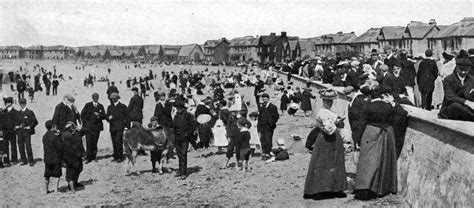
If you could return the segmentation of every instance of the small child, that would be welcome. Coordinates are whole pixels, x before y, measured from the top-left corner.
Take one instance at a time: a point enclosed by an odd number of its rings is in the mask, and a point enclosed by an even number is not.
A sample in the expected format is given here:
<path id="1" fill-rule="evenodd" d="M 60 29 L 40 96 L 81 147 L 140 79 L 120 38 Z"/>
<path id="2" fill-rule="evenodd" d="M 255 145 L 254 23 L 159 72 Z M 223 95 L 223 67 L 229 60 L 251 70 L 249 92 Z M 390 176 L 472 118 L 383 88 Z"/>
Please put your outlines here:
<path id="1" fill-rule="evenodd" d="M 49 183 L 51 177 L 56 178 L 56 185 L 54 189 L 54 192 L 58 193 L 59 182 L 62 175 L 62 164 L 61 166 L 62 158 L 61 160 L 62 153 L 61 142 L 56 134 L 57 130 L 56 127 L 51 120 L 47 120 L 45 124 L 47 131 L 43 137 L 42 143 L 43 141 L 44 156 L 45 170 L 44 174 L 45 180 L 45 188 L 46 194 L 52 193 L 53 191 L 49 191 Z"/>
<path id="2" fill-rule="evenodd" d="M 82 142 L 82 136 L 81 132 L 77 130 L 75 126 L 71 121 L 66 124 L 66 131 L 63 132 L 61 136 L 63 143 L 64 147 L 63 158 L 66 164 L 66 180 L 68 183 L 69 188 L 72 193 L 75 193 L 75 188 L 84 186 L 78 182 L 79 176 L 83 169 L 82 159 L 85 155 L 85 151 Z"/>
<path id="3" fill-rule="evenodd" d="M 244 172 L 250 172 L 249 161 L 251 152 L 250 145 L 250 141 L 251 137 L 250 134 L 249 129 L 251 125 L 249 121 L 246 118 L 242 117 L 237 122 L 237 126 L 239 127 L 240 131 L 238 135 L 239 139 L 236 143 L 237 151 L 240 151 L 240 159 L 242 162 L 242 166 L 241 171 Z"/>
<path id="4" fill-rule="evenodd" d="M 285 147 L 285 142 L 283 138 L 278 138 L 277 141 L 278 146 L 277 148 L 272 150 L 272 152 L 275 156 L 265 162 L 267 162 L 280 161 L 288 160 L 289 158 L 289 154 L 286 148 Z"/>
<path id="5" fill-rule="evenodd" d="M 249 114 L 250 119 L 250 123 L 251 125 L 249 129 L 250 134 L 251 138 L 250 140 L 251 156 L 254 156 L 255 152 L 256 149 L 260 149 L 261 147 L 260 137 L 257 129 L 258 117 L 258 112 L 253 112 Z"/>

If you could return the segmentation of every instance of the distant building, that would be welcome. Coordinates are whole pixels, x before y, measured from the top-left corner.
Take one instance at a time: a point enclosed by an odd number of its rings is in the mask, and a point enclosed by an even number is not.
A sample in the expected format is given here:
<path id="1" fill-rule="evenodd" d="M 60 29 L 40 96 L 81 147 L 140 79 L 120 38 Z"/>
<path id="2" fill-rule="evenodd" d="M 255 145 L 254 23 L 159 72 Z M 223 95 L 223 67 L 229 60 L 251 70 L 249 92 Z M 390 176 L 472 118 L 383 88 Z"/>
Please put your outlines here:
<path id="1" fill-rule="evenodd" d="M 231 60 L 235 62 L 244 61 L 258 61 L 259 59 L 257 52 L 258 54 L 258 44 L 259 38 L 258 38 L 251 36 L 247 36 L 243 37 L 240 37 L 230 40 L 230 48 L 229 55 Z"/>
<path id="2" fill-rule="evenodd" d="M 315 38 L 308 38 L 300 39 L 299 42 L 300 47 L 301 51 L 301 58 L 314 58 L 316 57 L 316 53 L 315 44 L 320 42 L 322 38 L 318 37 L 313 37 Z"/>
<path id="3" fill-rule="evenodd" d="M 1 58 L 4 59 L 16 59 L 20 58 L 20 53 L 21 47 L 19 46 L 5 46 L 1 51 Z"/>
<path id="4" fill-rule="evenodd" d="M 177 61 L 178 59 L 178 54 L 180 50 L 181 46 L 177 45 L 161 45 L 161 48 L 163 56 L 161 60 L 161 61 L 172 62 Z"/>
<path id="5" fill-rule="evenodd" d="M 42 59 L 58 59 L 62 60 L 67 59 L 73 59 L 75 55 L 75 53 L 73 49 L 71 47 L 58 45 L 59 46 L 43 46 L 42 48 L 42 52 L 39 54 L 42 54 Z"/>
<path id="6" fill-rule="evenodd" d="M 432 33 L 437 33 L 440 29 L 438 28 L 434 19 L 432 19 L 429 23 L 425 23 L 417 21 L 411 21 L 405 29 L 402 39 L 405 40 L 407 47 L 404 49 L 410 54 L 417 54 L 424 53 L 428 46 L 428 41 L 427 37 Z"/>
<path id="7" fill-rule="evenodd" d="M 270 35 L 260 36 L 258 47 L 258 54 L 260 58 L 261 63 L 269 62 L 270 63 L 281 62 L 289 57 L 289 55 L 285 49 L 285 47 L 290 39 L 293 40 L 297 40 L 299 37 L 293 37 L 289 38 L 286 32 L 281 32 L 281 34 L 277 36 L 275 33 L 270 33 Z"/>
<path id="8" fill-rule="evenodd" d="M 354 51 L 357 52 L 362 55 L 369 56 L 373 49 L 379 50 L 379 48 L 378 39 L 377 39 L 380 32 L 380 28 L 370 28 L 370 29 L 361 35 L 353 39 L 351 44 L 353 48 Z"/>
<path id="9" fill-rule="evenodd" d="M 205 61 L 217 64 L 229 62 L 229 57 L 230 43 L 226 38 L 222 38 L 219 40 L 207 40 L 203 46 L 203 52 L 205 57 Z"/>
<path id="10" fill-rule="evenodd" d="M 27 59 L 43 59 L 43 46 L 39 45 L 37 46 L 31 46 L 24 48 L 20 49 L 20 58 Z"/>
<path id="11" fill-rule="evenodd" d="M 327 56 L 334 55 L 338 52 L 344 53 L 348 53 L 353 52 L 352 46 L 351 45 L 352 41 L 357 37 L 354 33 L 355 32 L 347 33 L 339 32 L 335 34 L 329 34 L 321 36 L 320 42 L 315 43 L 316 56 L 317 55 L 323 55 Z"/>
<path id="12" fill-rule="evenodd" d="M 393 48 L 396 49 L 406 49 L 409 45 L 409 41 L 405 40 L 402 38 L 404 34 L 405 30 L 405 27 L 397 26 L 385 26 L 380 29 L 378 38 L 378 42 L 379 48 L 383 48 L 385 45 L 389 45 Z"/>
<path id="13" fill-rule="evenodd" d="M 178 61 L 185 62 L 193 61 L 196 62 L 200 62 L 205 59 L 204 54 L 200 46 L 196 44 L 188 44 L 190 45 L 185 45 L 181 46 L 181 47 L 178 54 Z"/>
<path id="14" fill-rule="evenodd" d="M 288 59 L 293 60 L 297 58 L 301 58 L 301 48 L 298 40 L 290 40 L 286 46 L 286 52 L 283 54 L 287 55 L 285 57 Z"/>
<path id="15" fill-rule="evenodd" d="M 448 26 L 437 26 L 441 30 L 436 31 L 429 35 L 428 40 L 428 48 L 432 49 L 435 55 L 440 56 L 442 52 L 447 52 L 449 53 L 463 49 L 467 50 L 474 47 L 474 17 L 464 17 L 461 21 Z"/>

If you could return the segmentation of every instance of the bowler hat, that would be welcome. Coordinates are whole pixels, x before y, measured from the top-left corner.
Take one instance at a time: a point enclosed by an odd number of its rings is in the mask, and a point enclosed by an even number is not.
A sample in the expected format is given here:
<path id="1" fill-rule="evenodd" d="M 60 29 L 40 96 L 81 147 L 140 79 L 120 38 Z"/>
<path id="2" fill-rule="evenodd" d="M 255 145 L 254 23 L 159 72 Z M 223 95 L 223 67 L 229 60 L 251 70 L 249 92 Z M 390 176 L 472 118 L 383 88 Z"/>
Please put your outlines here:
<path id="1" fill-rule="evenodd" d="M 134 87 L 130 90 L 137 92 L 138 92 L 138 88 L 136 87 Z"/>
<path id="2" fill-rule="evenodd" d="M 470 67 L 472 66 L 472 62 L 467 58 L 459 58 L 461 59 L 456 59 L 456 66 L 463 67 Z"/>
<path id="3" fill-rule="evenodd" d="M 22 98 L 20 98 L 18 102 L 20 103 L 18 104 L 26 104 L 26 99 Z"/>

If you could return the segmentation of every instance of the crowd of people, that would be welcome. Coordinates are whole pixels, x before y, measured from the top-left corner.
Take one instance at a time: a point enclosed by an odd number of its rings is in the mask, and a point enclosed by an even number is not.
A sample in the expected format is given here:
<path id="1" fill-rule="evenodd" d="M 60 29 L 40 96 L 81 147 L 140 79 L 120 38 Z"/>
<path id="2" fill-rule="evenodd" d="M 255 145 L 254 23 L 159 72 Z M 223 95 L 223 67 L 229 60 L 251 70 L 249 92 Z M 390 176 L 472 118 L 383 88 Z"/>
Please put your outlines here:
<path id="1" fill-rule="evenodd" d="M 334 90 L 320 90 L 318 93 L 324 104 L 318 112 L 305 146 L 312 153 L 304 190 L 304 198 L 319 199 L 346 197 L 345 142 L 351 139 L 359 156 L 354 191 L 356 199 L 367 200 L 397 192 L 397 162 L 408 121 L 407 113 L 400 104 L 415 105 L 431 111 L 439 103 L 433 101 L 441 92 L 443 96 L 439 118 L 474 121 L 474 85 L 472 63 L 465 51 L 456 55 L 444 53 L 441 63 L 434 61 L 430 50 L 426 50 L 424 57 L 410 57 L 403 51 L 396 51 L 384 46 L 385 54 L 372 53 L 370 58 L 352 57 L 343 58 L 338 53 L 336 58 L 326 57 L 303 61 L 297 60 L 272 66 L 265 70 L 249 67 L 233 70 L 200 70 L 161 71 L 161 78 L 150 69 L 148 76 L 129 78 L 123 83 L 133 94 L 128 104 L 122 103 L 120 93 L 114 81 L 108 82 L 108 89 L 104 94 L 110 103 L 104 104 L 99 103 L 99 93 L 93 93 L 90 100 L 80 111 L 75 104 L 75 97 L 70 94 L 64 95 L 62 100 L 55 108 L 52 118 L 45 123 L 47 131 L 43 138 L 46 186 L 45 193 L 50 193 L 49 186 L 50 178 L 56 178 L 56 192 L 64 166 L 69 190 L 73 191 L 83 185 L 78 182 L 85 163 L 97 161 L 98 141 L 104 128 L 103 121 L 109 122 L 109 131 L 113 149 L 112 162 L 121 163 L 126 159 L 124 153 L 124 133 L 132 129 L 147 132 L 157 128 L 163 128 L 174 135 L 167 142 L 167 160 L 177 157 L 179 166 L 175 176 L 183 180 L 187 179 L 187 154 L 190 149 L 202 149 L 204 157 L 215 154 L 208 149 L 211 145 L 218 146 L 218 152 L 225 152 L 222 169 L 228 168 L 231 159 L 235 156 L 237 166 L 244 172 L 251 171 L 251 159 L 260 149 L 262 160 L 267 162 L 290 159 L 284 145 L 284 139 L 277 138 L 278 147 L 273 148 L 274 134 L 280 116 L 294 116 L 300 110 L 308 117 L 313 115 L 315 97 L 308 82 L 305 88 L 294 86 L 290 76 L 294 74 L 342 87 L 352 98 L 348 107 L 348 119 L 352 133 L 348 137 L 344 125 L 344 117 L 339 116 L 332 110 L 333 100 L 338 97 Z M 3 137 L 1 166 L 17 164 L 17 140 L 22 164 L 34 165 L 31 138 L 38 123 L 34 113 L 26 107 L 26 99 L 18 93 L 21 110 L 14 110 L 12 97 L 4 97 L 5 108 L 0 115 Z M 50 77 L 57 80 L 61 78 L 37 65 L 34 69 L 42 72 L 33 79 L 34 91 L 41 91 L 40 76 L 49 96 Z M 156 103 L 149 125 L 144 125 L 144 101 L 149 95 L 151 91 Z M 152 150 L 150 157 L 153 172 L 161 172 L 169 170 L 158 170 L 155 165 L 161 156 Z M 275 95 L 280 97 L 280 108 L 270 102 L 269 86 L 273 87 Z M 253 87 L 254 99 L 245 98 L 238 91 Z M 280 70 L 289 72 L 286 82 L 273 71 Z M 88 75 L 84 87 L 92 86 L 96 76 Z M 10 75 L 17 84 L 29 78 Z M 254 103 L 257 111 L 249 112 Z M 83 135 L 86 141 L 86 149 L 82 143 Z M 53 85 L 53 95 L 57 94 Z"/>

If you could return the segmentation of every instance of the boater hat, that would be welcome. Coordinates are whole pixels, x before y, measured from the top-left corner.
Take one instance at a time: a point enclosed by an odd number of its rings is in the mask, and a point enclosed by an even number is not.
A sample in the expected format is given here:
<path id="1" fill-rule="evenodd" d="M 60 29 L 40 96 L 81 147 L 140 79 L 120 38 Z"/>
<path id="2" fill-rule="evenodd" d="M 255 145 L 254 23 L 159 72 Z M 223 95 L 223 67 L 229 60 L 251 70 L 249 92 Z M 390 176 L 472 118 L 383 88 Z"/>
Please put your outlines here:
<path id="1" fill-rule="evenodd" d="M 338 98 L 337 92 L 331 89 L 324 89 L 326 90 L 321 90 L 319 93 L 321 98 L 324 100 L 333 100 Z"/>
<path id="2" fill-rule="evenodd" d="M 208 123 L 211 119 L 212 118 L 211 115 L 207 114 L 201 114 L 196 118 L 198 119 L 196 119 L 198 123 L 203 124 Z"/>

